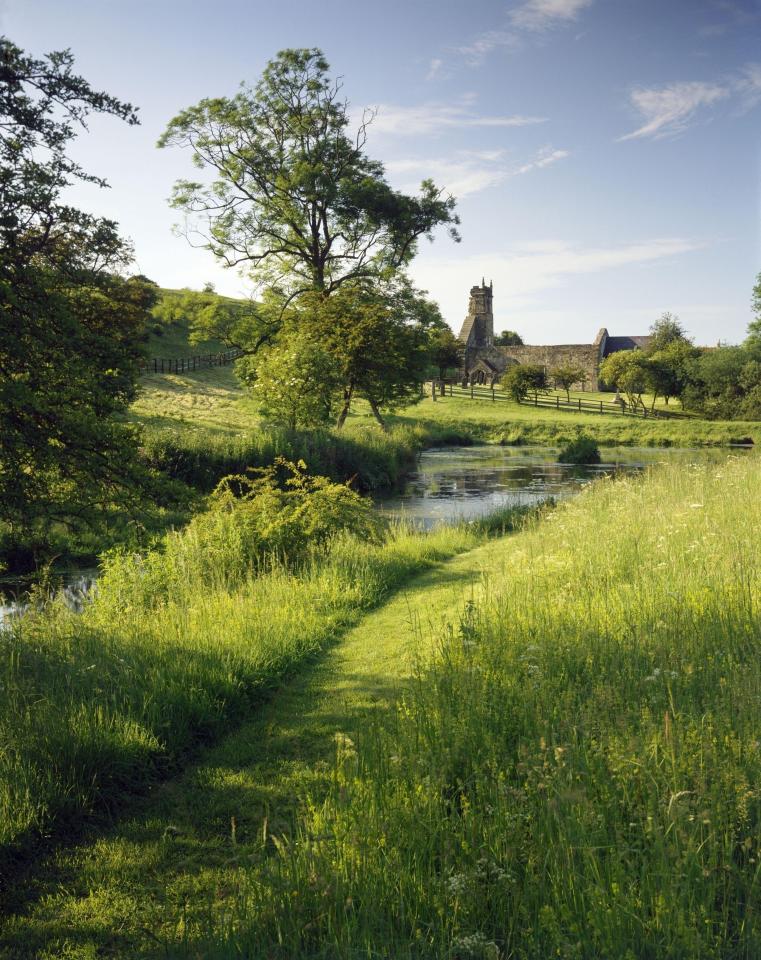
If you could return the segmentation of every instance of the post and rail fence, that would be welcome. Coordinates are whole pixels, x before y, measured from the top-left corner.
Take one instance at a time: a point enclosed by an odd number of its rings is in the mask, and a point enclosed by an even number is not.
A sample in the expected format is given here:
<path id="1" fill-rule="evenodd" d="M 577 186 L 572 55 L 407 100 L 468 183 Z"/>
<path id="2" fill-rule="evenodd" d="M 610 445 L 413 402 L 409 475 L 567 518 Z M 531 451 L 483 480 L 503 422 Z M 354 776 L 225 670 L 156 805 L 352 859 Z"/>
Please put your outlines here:
<path id="1" fill-rule="evenodd" d="M 180 358 L 152 358 L 142 365 L 139 372 L 143 375 L 153 373 L 181 373 L 230 364 L 243 355 L 243 351 L 233 348 L 226 351 L 215 353 L 194 355 Z"/>
<path id="2" fill-rule="evenodd" d="M 518 402 L 523 405 L 534 406 L 538 408 L 553 409 L 560 411 L 630 416 L 655 419 L 687 419 L 688 415 L 682 412 L 648 408 L 643 406 L 633 406 L 623 401 L 586 400 L 581 398 L 564 399 L 559 395 L 552 396 L 534 391 Z M 494 386 L 474 385 L 463 386 L 453 381 L 435 380 L 430 382 L 430 396 L 435 400 L 437 396 L 446 397 L 457 397 L 495 402 L 514 402 L 508 395 Z"/>

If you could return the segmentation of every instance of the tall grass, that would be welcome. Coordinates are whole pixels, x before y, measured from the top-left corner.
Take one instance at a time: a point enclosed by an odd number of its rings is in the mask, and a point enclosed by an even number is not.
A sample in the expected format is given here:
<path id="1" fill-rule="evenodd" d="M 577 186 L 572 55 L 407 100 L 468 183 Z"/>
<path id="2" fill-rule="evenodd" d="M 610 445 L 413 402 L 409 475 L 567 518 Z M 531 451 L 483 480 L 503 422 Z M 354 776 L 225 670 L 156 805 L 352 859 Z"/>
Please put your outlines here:
<path id="1" fill-rule="evenodd" d="M 383 544 L 371 544 L 347 535 L 336 537 L 325 550 L 289 570 L 274 561 L 254 564 L 231 523 L 216 525 L 212 557 L 208 537 L 198 540 L 197 522 L 182 532 L 169 534 L 163 547 L 141 556 L 122 554 L 107 560 L 94 600 L 77 616 L 58 603 L 24 617 L 13 629 L 0 633 L 0 855 L 50 832 L 64 833 L 73 820 L 95 809 L 113 809 L 125 796 L 172 769 L 187 752 L 232 724 L 288 671 L 332 641 L 338 633 L 415 572 L 476 544 L 486 536 L 487 527 L 445 528 L 428 535 L 394 527 Z"/>
<path id="2" fill-rule="evenodd" d="M 234 916 L 217 928 L 204 956 L 463 958 L 756 958 L 761 956 L 761 551 L 761 508 L 758 459 L 754 457 L 714 466 L 661 468 L 644 478 L 597 483 L 506 545 L 504 575 L 478 607 L 468 606 L 394 714 L 359 744 L 340 739 L 328 794 L 309 798 L 292 836 L 278 838 L 265 867 L 253 869 Z"/>
<path id="3" fill-rule="evenodd" d="M 235 435 L 222 435 L 203 430 L 181 432 L 165 429 L 146 430 L 143 450 L 149 464 L 173 477 L 207 493 L 224 475 L 243 472 L 246 468 L 269 466 L 280 456 L 293 461 L 303 460 L 311 472 L 342 482 L 353 479 L 355 488 L 365 492 L 394 489 L 414 466 L 416 456 L 425 446 L 447 443 L 468 443 L 470 438 L 462 431 L 446 428 L 401 425 L 385 433 L 374 426 L 365 424 L 338 430 L 289 431 L 283 428 L 261 426 L 249 432 Z"/>

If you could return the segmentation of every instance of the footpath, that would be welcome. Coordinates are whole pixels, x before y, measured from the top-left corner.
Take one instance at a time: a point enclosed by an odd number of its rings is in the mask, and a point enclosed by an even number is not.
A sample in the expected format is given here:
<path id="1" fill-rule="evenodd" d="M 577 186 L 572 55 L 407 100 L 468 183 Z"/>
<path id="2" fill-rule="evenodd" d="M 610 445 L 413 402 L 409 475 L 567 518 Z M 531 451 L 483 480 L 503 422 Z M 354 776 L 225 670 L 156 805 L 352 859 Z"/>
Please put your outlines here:
<path id="1" fill-rule="evenodd" d="M 255 716 L 203 755 L 179 777 L 157 788 L 105 833 L 55 854 L 33 872 L 18 912 L 0 928 L 0 956 L 9 960 L 24 958 L 82 960 L 105 956 L 154 957 L 171 955 L 181 944 L 190 945 L 210 924 L 228 914 L 243 872 L 252 870 L 273 848 L 268 838 L 288 832 L 304 792 L 318 793 L 336 749 L 336 733 L 360 740 L 377 715 L 395 702 L 419 660 L 425 660 L 449 624 L 456 628 L 469 601 L 478 601 L 492 582 L 499 584 L 512 535 L 489 541 L 418 576 L 280 688 Z"/>

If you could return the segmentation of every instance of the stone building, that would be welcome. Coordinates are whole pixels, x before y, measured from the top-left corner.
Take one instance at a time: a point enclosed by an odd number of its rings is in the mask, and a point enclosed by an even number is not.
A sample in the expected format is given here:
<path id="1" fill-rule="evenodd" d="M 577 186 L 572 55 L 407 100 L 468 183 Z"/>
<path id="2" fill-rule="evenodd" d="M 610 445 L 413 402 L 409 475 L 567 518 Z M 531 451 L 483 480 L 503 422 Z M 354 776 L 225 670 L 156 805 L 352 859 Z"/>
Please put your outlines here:
<path id="1" fill-rule="evenodd" d="M 591 344 L 499 346 L 494 345 L 493 314 L 493 282 L 487 287 L 483 279 L 481 285 L 471 288 L 468 312 L 458 337 L 465 345 L 464 356 L 463 379 L 470 383 L 494 384 L 511 364 L 520 363 L 535 364 L 545 367 L 547 371 L 562 365 L 573 365 L 585 370 L 585 379 L 574 386 L 580 389 L 595 391 L 599 389 L 599 366 L 604 358 L 619 350 L 644 349 L 650 342 L 650 336 L 610 336 L 606 328 L 601 329 Z"/>

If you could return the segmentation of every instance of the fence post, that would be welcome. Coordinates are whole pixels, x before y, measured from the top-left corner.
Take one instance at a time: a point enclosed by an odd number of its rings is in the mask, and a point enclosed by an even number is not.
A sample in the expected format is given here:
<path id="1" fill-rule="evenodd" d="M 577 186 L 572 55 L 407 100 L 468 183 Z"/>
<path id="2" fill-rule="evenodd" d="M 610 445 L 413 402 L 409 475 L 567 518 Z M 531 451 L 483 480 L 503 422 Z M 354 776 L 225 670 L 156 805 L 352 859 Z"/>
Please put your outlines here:
<path id="1" fill-rule="evenodd" d="M 449 386 L 450 388 L 450 397 L 453 397 L 453 386 L 451 382 Z"/>
<path id="2" fill-rule="evenodd" d="M 560 403 L 560 399 L 558 394 L 556 397 L 556 408 L 559 409 Z"/>
<path id="3" fill-rule="evenodd" d="M 491 392 L 492 396 L 491 398 L 494 403 L 495 401 L 495 388 L 493 384 L 492 384 L 491 388 Z"/>
<path id="4" fill-rule="evenodd" d="M 431 397 L 433 402 L 436 402 L 436 385 L 435 380 L 431 380 Z"/>
<path id="5" fill-rule="evenodd" d="M 580 413 L 582 410 L 582 402 L 580 397 L 578 400 L 578 407 Z"/>
<path id="6" fill-rule="evenodd" d="M 600 412 L 603 413 L 603 401 L 600 401 Z"/>

